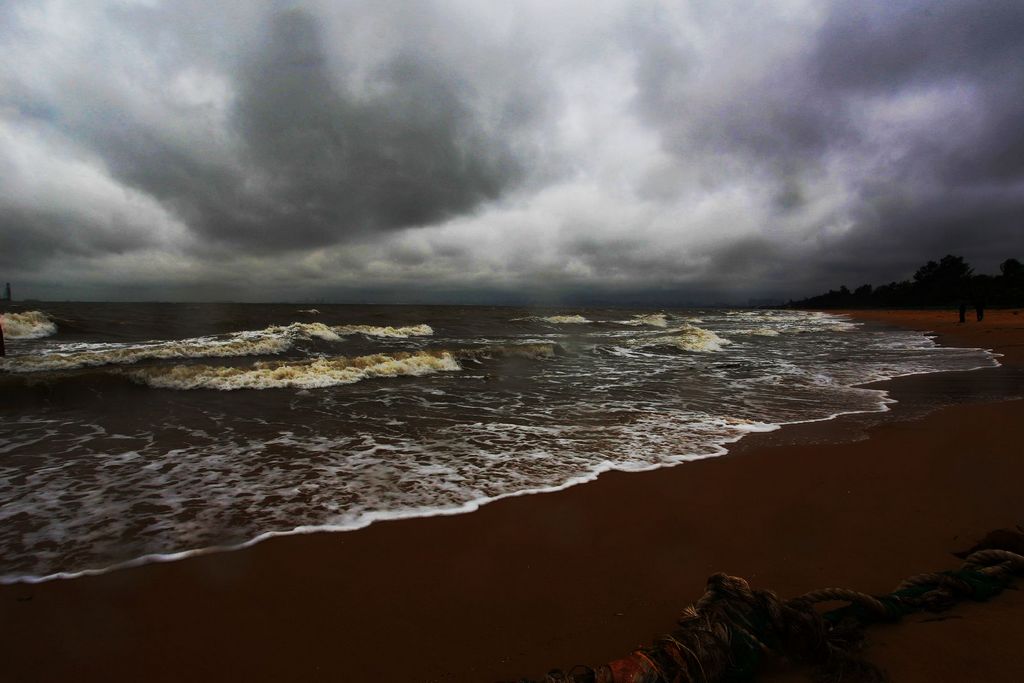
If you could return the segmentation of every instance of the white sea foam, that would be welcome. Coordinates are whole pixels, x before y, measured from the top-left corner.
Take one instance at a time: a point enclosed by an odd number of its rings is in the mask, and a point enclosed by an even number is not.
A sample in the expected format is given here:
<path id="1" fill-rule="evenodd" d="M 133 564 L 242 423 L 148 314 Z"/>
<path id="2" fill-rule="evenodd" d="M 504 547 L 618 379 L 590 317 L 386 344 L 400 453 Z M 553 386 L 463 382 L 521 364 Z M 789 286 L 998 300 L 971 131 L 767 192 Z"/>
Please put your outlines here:
<path id="1" fill-rule="evenodd" d="M 108 344 L 73 344 L 63 347 L 77 350 L 10 356 L 0 360 L 0 369 L 18 373 L 75 369 L 95 366 L 133 364 L 146 360 L 181 358 L 231 357 L 254 355 L 268 355 L 280 353 L 288 349 L 292 343 L 288 338 L 262 335 L 258 333 L 241 333 L 222 338 L 212 337 L 130 345 Z"/>
<path id="2" fill-rule="evenodd" d="M 623 321 L 623 324 L 639 326 L 643 325 L 661 328 L 666 328 L 668 324 L 667 316 L 661 312 L 654 314 L 640 314 L 627 321 Z"/>
<path id="3" fill-rule="evenodd" d="M 38 311 L 29 311 L 20 313 L 9 312 L 4 314 L 0 314 L 0 325 L 6 338 L 11 339 L 38 339 L 56 334 L 57 326 L 45 313 Z"/>
<path id="4" fill-rule="evenodd" d="M 342 337 L 359 334 L 365 336 L 387 338 L 406 338 L 433 335 L 433 330 L 429 325 L 423 324 L 395 327 L 391 326 L 347 325 L 331 326 L 321 323 L 306 323 L 297 322 L 284 326 L 272 326 L 255 333 L 258 334 L 284 335 L 294 338 L 317 338 L 327 341 L 340 341 Z"/>
<path id="5" fill-rule="evenodd" d="M 668 333 L 631 339 L 626 342 L 631 346 L 644 348 L 661 347 L 672 347 L 683 351 L 698 352 L 714 352 L 721 351 L 723 347 L 731 343 L 728 339 L 722 338 L 714 332 L 694 325 L 686 324 Z"/>
<path id="6" fill-rule="evenodd" d="M 355 325 L 329 326 L 322 323 L 296 323 L 285 326 L 271 326 L 261 330 L 232 333 L 227 335 L 125 344 L 110 343 L 88 344 L 64 344 L 38 353 L 10 356 L 0 360 L 0 370 L 19 373 L 73 369 L 109 365 L 129 365 L 148 360 L 255 356 L 279 354 L 291 348 L 297 340 L 318 339 L 331 342 L 341 342 L 344 336 L 359 334 L 373 337 L 402 338 L 431 335 L 434 331 L 426 324 L 402 327 Z"/>
<path id="7" fill-rule="evenodd" d="M 842 318 L 838 316 L 818 312 L 804 313 L 787 312 L 780 314 L 776 314 L 773 320 L 778 326 L 781 332 L 788 333 L 848 332 L 859 328 L 860 324 Z"/>
<path id="8" fill-rule="evenodd" d="M 379 354 L 357 357 L 320 358 L 311 360 L 259 362 L 250 367 L 236 367 L 201 365 L 185 365 L 144 368 L 127 372 L 128 376 L 137 382 L 156 388 L 187 390 L 194 389 L 213 389 L 222 390 L 291 388 L 310 389 L 355 383 L 370 378 L 414 376 L 462 370 L 459 361 L 477 361 L 494 358 L 515 357 L 537 360 L 556 357 L 558 350 L 557 344 L 510 344 L 489 346 L 453 351 L 443 350 Z"/>
<path id="9" fill-rule="evenodd" d="M 725 311 L 725 322 L 729 326 L 728 333 L 739 335 L 772 336 L 783 334 L 816 334 L 834 332 L 847 332 L 857 329 L 862 325 L 838 315 L 814 312 L 787 310 L 739 310 L 741 311 Z M 738 325 L 739 329 L 730 329 L 734 325 Z"/>
<path id="10" fill-rule="evenodd" d="M 462 349 L 454 353 L 459 359 L 472 360 L 478 360 L 488 358 L 517 357 L 535 360 L 549 359 L 557 356 L 562 349 L 559 344 L 549 343 L 521 343 L 519 344 L 501 344 L 484 346 L 470 349 Z"/>
<path id="11" fill-rule="evenodd" d="M 342 337 L 359 334 L 372 337 L 391 338 L 404 338 L 433 335 L 433 330 L 430 326 L 425 324 L 397 327 L 390 326 L 348 325 L 331 326 L 321 323 L 304 323 L 296 322 L 286 326 L 271 326 L 260 332 L 302 338 L 317 338 L 327 341 L 340 341 Z"/>
<path id="12" fill-rule="evenodd" d="M 526 318 L 521 318 L 517 320 L 533 320 L 555 324 L 590 324 L 592 321 L 579 314 L 568 314 L 566 315 L 538 316 L 530 316 Z"/>
<path id="13" fill-rule="evenodd" d="M 70 412 L 62 405 L 47 412 L 19 408 L 0 424 L 0 453 L 36 459 L 27 476 L 0 476 L 0 540 L 0 583 L 75 576 L 243 546 L 277 535 L 358 528 L 377 520 L 467 512 L 496 499 L 565 488 L 609 470 L 639 471 L 717 455 L 746 432 L 771 430 L 783 423 L 829 419 L 837 414 L 887 409 L 885 391 L 852 385 L 897 374 L 978 367 L 995 363 L 985 351 L 941 348 L 917 333 L 862 330 L 851 335 L 835 334 L 836 318 L 812 321 L 819 333 L 783 335 L 769 343 L 724 343 L 739 330 L 798 325 L 805 313 L 732 318 L 709 311 L 706 331 L 689 324 L 678 329 L 590 328 L 593 339 L 571 341 L 554 329 L 523 337 L 520 328 L 458 340 L 459 345 L 433 351 L 422 366 L 423 380 L 362 382 L 340 391 L 305 391 L 327 377 L 349 383 L 372 377 L 402 377 L 417 354 L 291 359 L 209 370 L 211 365 L 124 369 L 121 373 L 190 382 L 187 368 L 197 368 L 208 386 L 241 378 L 254 385 L 296 386 L 297 392 L 253 392 L 231 398 L 205 391 L 184 395 L 164 391 L 130 392 L 144 418 L 128 421 L 114 409 Z M 290 340 L 339 333 L 330 327 L 292 327 L 267 336 Z M 661 353 L 651 343 L 679 348 L 677 337 L 686 337 L 685 350 L 719 345 L 718 355 Z M 498 371 L 451 374 L 433 364 L 474 367 L 477 361 Z M 110 383 L 110 392 L 124 392 L 122 384 Z M 508 356 L 532 362 L 501 363 Z M 580 352 L 590 343 L 598 353 Z M 833 353 L 819 353 L 825 342 Z"/>
<path id="14" fill-rule="evenodd" d="M 403 338 L 425 336 L 432 336 L 434 332 L 430 326 L 425 324 L 399 327 L 385 326 L 353 325 L 344 325 L 331 328 L 340 335 L 362 334 L 367 336 L 391 338 Z"/>
<path id="15" fill-rule="evenodd" d="M 769 327 L 757 327 L 759 328 L 742 329 L 731 331 L 730 334 L 737 335 L 759 336 L 768 337 L 774 337 L 779 336 L 780 332 L 779 331 Z"/>
<path id="16" fill-rule="evenodd" d="M 201 389 L 222 390 L 292 388 L 309 389 L 356 383 L 365 379 L 384 377 L 419 376 L 440 372 L 461 370 L 461 366 L 449 352 L 424 352 L 380 354 L 350 358 L 340 357 L 291 362 L 283 361 L 256 363 L 250 368 L 200 365 L 184 365 L 144 368 L 126 372 L 133 380 L 151 387 L 182 390 Z"/>
<path id="17" fill-rule="evenodd" d="M 321 313 L 318 309 L 314 308 L 308 309 L 299 309 L 298 312 L 307 314 L 312 315 L 317 315 Z"/>
<path id="18" fill-rule="evenodd" d="M 327 341 L 343 341 L 337 329 L 322 323 L 302 323 L 296 322 L 285 326 L 272 326 L 259 331 L 255 331 L 249 334 L 262 335 L 285 339 L 311 339 L 315 338 Z"/>

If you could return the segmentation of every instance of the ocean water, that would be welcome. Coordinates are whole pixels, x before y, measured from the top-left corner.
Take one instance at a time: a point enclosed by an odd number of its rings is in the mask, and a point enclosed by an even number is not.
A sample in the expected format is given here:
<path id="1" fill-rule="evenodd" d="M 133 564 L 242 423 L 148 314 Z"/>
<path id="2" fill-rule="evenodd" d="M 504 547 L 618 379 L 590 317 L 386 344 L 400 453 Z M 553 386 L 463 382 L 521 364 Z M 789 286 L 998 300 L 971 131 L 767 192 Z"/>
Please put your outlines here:
<path id="1" fill-rule="evenodd" d="M 490 307 L 190 304 L 45 304 L 10 309 L 3 317 L 8 357 L 0 360 L 0 582 L 28 581 L 67 576 L 250 543 L 273 535 L 325 529 L 355 529 L 380 519 L 470 511 L 488 500 L 570 486 L 609 470 L 644 470 L 719 455 L 746 433 L 853 412 L 885 410 L 887 394 L 858 384 L 909 374 L 997 366 L 988 351 L 938 347 L 922 333 L 866 327 L 838 316 L 800 311 L 714 310 L 525 309 Z"/>

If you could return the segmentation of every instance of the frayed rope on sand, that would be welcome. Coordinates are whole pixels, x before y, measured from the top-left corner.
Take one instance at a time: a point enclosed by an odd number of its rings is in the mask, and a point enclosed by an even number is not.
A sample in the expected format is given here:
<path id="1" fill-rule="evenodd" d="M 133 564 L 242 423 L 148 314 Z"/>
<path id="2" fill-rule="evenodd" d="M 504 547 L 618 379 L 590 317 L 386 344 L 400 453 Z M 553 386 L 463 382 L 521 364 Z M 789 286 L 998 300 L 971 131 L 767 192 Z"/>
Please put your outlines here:
<path id="1" fill-rule="evenodd" d="M 580 665 L 566 673 L 554 669 L 543 678 L 543 683 L 712 683 L 752 679 L 766 657 L 771 656 L 796 665 L 809 665 L 817 669 L 818 680 L 875 682 L 886 680 L 883 672 L 859 656 L 866 626 L 881 622 L 895 622 L 917 611 L 942 612 L 965 599 L 985 601 L 1002 591 L 1018 574 L 1024 574 L 1024 533 L 1020 530 L 995 530 L 971 550 L 957 555 L 966 559 L 959 570 L 921 574 L 905 579 L 890 595 L 874 596 L 843 588 L 823 588 L 783 602 L 771 591 L 754 590 L 744 579 L 719 573 L 708 578 L 706 594 L 683 611 L 676 630 L 651 645 L 595 669 Z M 848 605 L 822 613 L 814 608 L 815 604 L 840 601 Z"/>

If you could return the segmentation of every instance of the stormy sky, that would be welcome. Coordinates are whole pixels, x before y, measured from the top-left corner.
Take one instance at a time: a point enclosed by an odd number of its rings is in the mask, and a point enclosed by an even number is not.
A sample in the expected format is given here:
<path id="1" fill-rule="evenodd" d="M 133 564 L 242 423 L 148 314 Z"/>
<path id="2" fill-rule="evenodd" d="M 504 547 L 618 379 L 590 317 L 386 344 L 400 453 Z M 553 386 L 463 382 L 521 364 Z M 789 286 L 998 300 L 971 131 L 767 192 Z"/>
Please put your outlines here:
<path id="1" fill-rule="evenodd" d="M 198 0 L 3 0 L 0 11 L 0 280 L 15 282 L 16 295 L 44 298 L 564 303 L 698 303 L 809 295 L 830 287 L 907 278 L 920 263 L 951 252 L 965 256 L 980 272 L 993 272 L 1005 257 L 1024 257 L 1024 4 L 1016 0 L 866 1 L 817 0 L 649 2 L 630 0 L 504 1 L 456 0 L 208 3 Z"/>

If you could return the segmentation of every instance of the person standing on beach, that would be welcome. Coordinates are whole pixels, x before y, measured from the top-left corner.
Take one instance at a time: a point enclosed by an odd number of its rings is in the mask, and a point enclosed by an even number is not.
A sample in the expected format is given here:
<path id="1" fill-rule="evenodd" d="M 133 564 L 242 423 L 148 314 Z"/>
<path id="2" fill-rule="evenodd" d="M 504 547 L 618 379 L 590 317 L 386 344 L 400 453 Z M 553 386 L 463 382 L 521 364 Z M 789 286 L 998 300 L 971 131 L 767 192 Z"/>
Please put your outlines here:
<path id="1" fill-rule="evenodd" d="M 965 323 L 966 313 L 967 306 L 965 302 L 961 301 L 959 308 L 959 323 Z"/>

